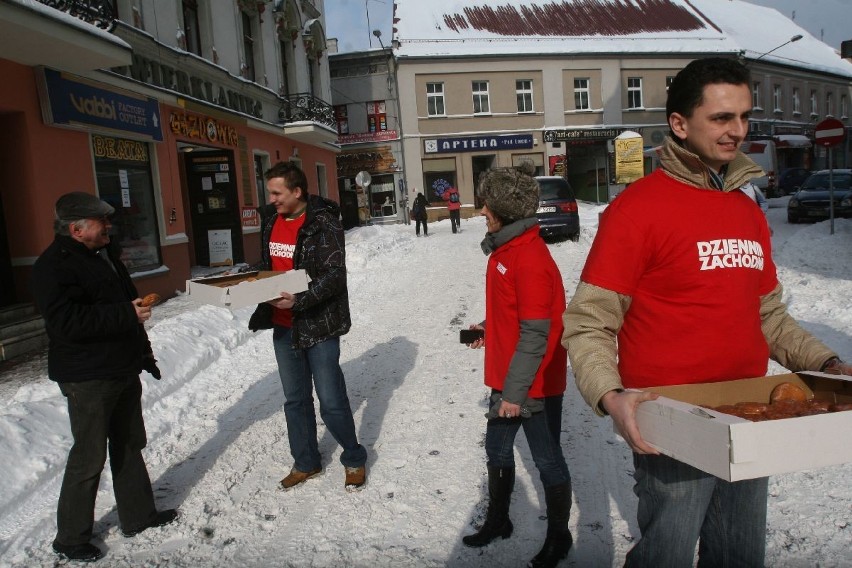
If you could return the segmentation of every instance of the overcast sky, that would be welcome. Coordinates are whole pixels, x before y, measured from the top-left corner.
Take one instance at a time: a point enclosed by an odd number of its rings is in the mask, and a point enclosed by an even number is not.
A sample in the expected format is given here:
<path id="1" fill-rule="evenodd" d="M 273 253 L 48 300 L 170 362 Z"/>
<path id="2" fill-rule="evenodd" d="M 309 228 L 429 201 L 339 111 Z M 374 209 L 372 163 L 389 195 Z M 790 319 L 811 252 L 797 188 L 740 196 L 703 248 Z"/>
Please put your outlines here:
<path id="1" fill-rule="evenodd" d="M 370 31 L 377 29 L 381 31 L 381 41 L 388 47 L 391 41 L 393 0 L 325 0 L 327 37 L 339 39 L 338 52 L 348 52 L 381 47 L 379 42 Z M 748 0 L 752 3 L 775 8 L 819 39 L 839 50 L 842 41 L 852 39 L 852 0 Z M 499 0 L 494 0 L 493 4 L 499 4 Z M 429 1 L 427 0 L 406 0 L 410 1 Z"/>

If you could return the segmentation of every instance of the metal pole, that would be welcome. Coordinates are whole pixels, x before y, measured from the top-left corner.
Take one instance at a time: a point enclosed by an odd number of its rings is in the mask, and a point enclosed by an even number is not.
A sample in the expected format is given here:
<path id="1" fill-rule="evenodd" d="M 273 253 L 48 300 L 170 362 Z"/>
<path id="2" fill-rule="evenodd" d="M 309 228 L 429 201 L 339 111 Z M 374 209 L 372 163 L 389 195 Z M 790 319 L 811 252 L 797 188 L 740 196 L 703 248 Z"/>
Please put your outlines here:
<path id="1" fill-rule="evenodd" d="M 833 174 L 833 148 L 828 148 L 829 156 L 829 194 L 830 234 L 834 235 L 834 197 Z"/>

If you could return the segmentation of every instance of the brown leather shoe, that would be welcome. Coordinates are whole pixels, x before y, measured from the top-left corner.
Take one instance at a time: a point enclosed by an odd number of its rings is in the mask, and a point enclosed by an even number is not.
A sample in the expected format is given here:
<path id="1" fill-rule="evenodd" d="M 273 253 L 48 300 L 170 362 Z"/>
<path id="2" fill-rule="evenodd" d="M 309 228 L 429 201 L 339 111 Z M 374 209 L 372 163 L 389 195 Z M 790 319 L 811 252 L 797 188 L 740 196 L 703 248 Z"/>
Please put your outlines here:
<path id="1" fill-rule="evenodd" d="M 359 490 L 366 484 L 366 469 L 365 465 L 360 467 L 345 467 L 345 489 L 350 492 Z"/>
<path id="2" fill-rule="evenodd" d="M 322 469 L 320 468 L 307 472 L 303 472 L 296 469 L 293 467 L 288 475 L 280 481 L 281 488 L 285 490 L 289 489 L 305 481 L 322 473 Z"/>

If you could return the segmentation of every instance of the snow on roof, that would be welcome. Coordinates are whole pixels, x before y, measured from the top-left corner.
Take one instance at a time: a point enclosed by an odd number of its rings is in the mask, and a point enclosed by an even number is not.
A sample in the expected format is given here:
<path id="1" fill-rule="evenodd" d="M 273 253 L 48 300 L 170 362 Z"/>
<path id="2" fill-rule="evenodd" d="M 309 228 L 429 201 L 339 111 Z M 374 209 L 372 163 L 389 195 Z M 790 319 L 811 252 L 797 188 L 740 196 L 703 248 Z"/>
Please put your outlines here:
<path id="1" fill-rule="evenodd" d="M 416 0 L 396 0 L 396 53 L 400 58 L 473 56 L 619 54 L 741 54 L 748 59 L 754 59 L 801 34 L 801 40 L 780 48 L 765 56 L 763 60 L 852 78 L 852 64 L 845 61 L 829 46 L 819 41 L 776 10 L 735 0 L 496 0 Z"/>

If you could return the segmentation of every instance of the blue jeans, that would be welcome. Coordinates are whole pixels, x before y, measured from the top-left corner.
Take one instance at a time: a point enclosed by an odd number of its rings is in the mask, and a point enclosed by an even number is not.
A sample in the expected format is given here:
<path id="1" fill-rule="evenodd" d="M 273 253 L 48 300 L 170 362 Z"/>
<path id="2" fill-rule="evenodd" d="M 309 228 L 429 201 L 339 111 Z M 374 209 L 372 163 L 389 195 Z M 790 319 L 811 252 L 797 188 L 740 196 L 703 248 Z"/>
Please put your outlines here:
<path id="1" fill-rule="evenodd" d="M 330 338 L 306 349 L 293 349 L 290 328 L 275 325 L 273 333 L 273 342 L 285 399 L 284 409 L 291 453 L 294 459 L 294 467 L 303 473 L 321 468 L 321 457 L 318 449 L 316 416 L 313 400 L 314 388 L 319 399 L 320 415 L 328 430 L 343 449 L 340 460 L 345 467 L 360 467 L 366 463 L 367 455 L 366 449 L 357 441 L 353 416 L 346 389 L 344 376 L 339 364 L 340 350 L 339 337 Z"/>
<path id="2" fill-rule="evenodd" d="M 669 457 L 634 454 L 635 480 L 634 491 L 639 498 L 637 515 L 642 537 L 627 555 L 625 567 L 679 568 L 692 566 L 696 541 L 700 542 L 698 568 L 764 567 L 768 477 L 736 482 L 727 482 Z"/>
<path id="3" fill-rule="evenodd" d="M 540 479 L 545 488 L 571 481 L 569 470 L 563 455 L 560 443 L 562 407 L 563 395 L 544 397 L 544 410 L 533 414 L 528 418 L 490 418 L 487 424 L 485 446 L 489 467 L 515 467 L 513 445 L 518 430 L 523 427 L 532 457 L 539 472 Z"/>

